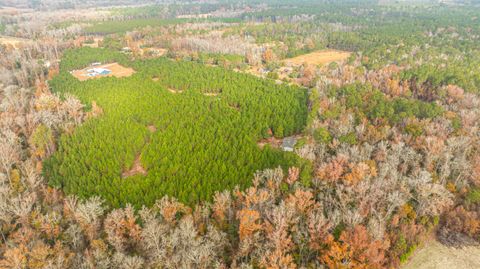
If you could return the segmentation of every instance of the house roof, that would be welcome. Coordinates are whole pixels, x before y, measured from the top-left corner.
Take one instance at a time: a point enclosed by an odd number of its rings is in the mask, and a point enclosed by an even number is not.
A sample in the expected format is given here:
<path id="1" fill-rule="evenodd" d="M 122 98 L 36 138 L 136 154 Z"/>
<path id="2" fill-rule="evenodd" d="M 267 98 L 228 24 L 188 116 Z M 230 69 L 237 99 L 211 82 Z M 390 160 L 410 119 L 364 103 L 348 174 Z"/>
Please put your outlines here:
<path id="1" fill-rule="evenodd" d="M 107 74 L 111 73 L 111 70 L 102 68 L 93 68 L 94 72 L 100 74 Z"/>

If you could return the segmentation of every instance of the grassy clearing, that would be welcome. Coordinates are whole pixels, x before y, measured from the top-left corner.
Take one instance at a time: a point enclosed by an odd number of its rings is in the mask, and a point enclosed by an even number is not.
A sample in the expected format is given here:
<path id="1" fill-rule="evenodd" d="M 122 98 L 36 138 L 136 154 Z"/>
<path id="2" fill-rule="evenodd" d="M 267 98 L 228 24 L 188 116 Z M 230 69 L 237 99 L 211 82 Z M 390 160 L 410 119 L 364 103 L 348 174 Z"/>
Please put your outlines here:
<path id="1" fill-rule="evenodd" d="M 302 55 L 292 58 L 284 60 L 286 63 L 294 65 L 301 65 L 305 63 L 312 65 L 323 65 L 338 61 L 343 61 L 349 58 L 351 54 L 350 52 L 335 50 L 322 50 L 311 53 Z"/>
<path id="2" fill-rule="evenodd" d="M 4 36 L 0 36 L 0 44 L 13 47 L 14 48 L 18 49 L 23 44 L 29 42 L 29 40 L 27 39 L 23 39 L 14 37 Z"/>
<path id="3" fill-rule="evenodd" d="M 453 268 L 472 269 L 476 269 L 480 263 L 480 247 L 476 246 L 472 246 L 461 248 L 454 248 L 446 246 L 434 240 L 433 241 L 426 243 L 424 247 L 419 249 L 404 266 L 400 267 L 403 269 L 449 269 Z"/>

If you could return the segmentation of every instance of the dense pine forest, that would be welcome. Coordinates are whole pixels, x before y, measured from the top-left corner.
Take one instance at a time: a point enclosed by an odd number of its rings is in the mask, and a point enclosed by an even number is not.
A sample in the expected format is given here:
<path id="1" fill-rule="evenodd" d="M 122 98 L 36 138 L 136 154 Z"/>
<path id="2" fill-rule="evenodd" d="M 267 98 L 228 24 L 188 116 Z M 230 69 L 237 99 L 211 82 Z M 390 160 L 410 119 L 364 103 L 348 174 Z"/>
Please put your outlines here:
<path id="1" fill-rule="evenodd" d="M 86 1 L 54 0 L 5 0 L 0 3 L 0 269 L 35 268 L 129 269 L 158 268 L 283 268 L 395 268 L 408 269 L 431 268 L 480 269 L 480 4 L 471 0 L 278 0 L 156 1 L 110 0 Z"/>
<path id="2" fill-rule="evenodd" d="M 245 188 L 251 184 L 249 179 L 255 171 L 270 167 L 303 166 L 303 162 L 298 157 L 268 148 L 260 150 L 255 142 L 270 135 L 282 137 L 300 133 L 305 126 L 307 113 L 307 90 L 292 86 L 277 85 L 273 82 L 215 67 L 208 67 L 188 62 L 175 62 L 164 58 L 127 63 L 120 53 L 110 55 L 96 49 L 85 48 L 66 52 L 60 65 L 61 73 L 49 83 L 54 91 L 77 96 L 85 103 L 94 102 L 105 111 L 103 116 L 86 123 L 72 134 L 65 135 L 60 140 L 58 151 L 45 165 L 45 174 L 53 186 L 62 187 L 66 192 L 85 197 L 100 195 L 115 207 L 133 204 L 139 207 L 152 204 L 163 195 L 176 196 L 181 202 L 192 203 L 211 199 L 214 192 L 239 186 Z M 66 71 L 70 67 L 84 68 L 87 62 L 101 61 L 118 60 L 133 67 L 136 72 L 132 77 L 119 79 L 109 78 L 80 82 Z M 122 171 L 132 167 L 138 155 L 148 174 L 121 178 Z M 148 131 L 150 125 L 155 131 Z"/>

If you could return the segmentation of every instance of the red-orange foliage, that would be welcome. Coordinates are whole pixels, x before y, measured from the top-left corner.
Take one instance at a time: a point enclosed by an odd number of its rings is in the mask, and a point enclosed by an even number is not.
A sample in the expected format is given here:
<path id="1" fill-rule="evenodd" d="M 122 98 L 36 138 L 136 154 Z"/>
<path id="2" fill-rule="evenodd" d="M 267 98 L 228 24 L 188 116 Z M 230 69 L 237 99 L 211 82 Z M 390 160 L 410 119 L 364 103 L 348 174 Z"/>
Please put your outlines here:
<path id="1" fill-rule="evenodd" d="M 374 163 L 368 164 L 364 162 L 352 163 L 348 163 L 348 157 L 340 154 L 336 156 L 333 160 L 328 163 L 322 164 L 317 170 L 317 176 L 321 179 L 333 183 L 340 180 L 345 184 L 350 185 L 355 185 L 367 176 L 372 175 L 372 176 L 376 175 L 376 168 Z"/>
<path id="2" fill-rule="evenodd" d="M 294 261 L 292 255 L 285 255 L 281 250 L 277 249 L 274 251 L 267 254 L 264 258 L 261 263 L 261 264 L 264 268 L 271 269 L 293 269 L 297 268 L 297 266 Z"/>
<path id="3" fill-rule="evenodd" d="M 341 178 L 345 171 L 348 163 L 348 159 L 346 156 L 342 155 L 338 155 L 337 157 L 330 162 L 326 164 L 323 164 L 317 171 L 317 176 L 321 179 L 332 182 L 339 180 Z"/>
<path id="4" fill-rule="evenodd" d="M 328 248 L 323 255 L 319 256 L 320 261 L 325 264 L 330 268 L 352 268 L 345 264 L 345 261 L 347 261 L 351 255 L 351 251 L 348 250 L 348 245 L 340 242 L 335 241 L 332 235 L 328 235 L 326 242 L 325 242 Z"/>
<path id="5" fill-rule="evenodd" d="M 258 211 L 248 209 L 244 209 L 237 212 L 237 218 L 240 222 L 239 227 L 239 236 L 240 240 L 243 240 L 249 237 L 254 233 L 262 228 L 262 225 L 256 222 L 260 219 L 260 215 Z"/>
<path id="6" fill-rule="evenodd" d="M 463 233 L 472 237 L 477 235 L 480 231 L 480 218 L 477 212 L 471 211 L 467 211 L 463 206 L 459 206 L 454 209 L 446 214 L 445 219 L 445 223 L 444 227 L 450 231 L 453 232 Z"/>
<path id="7" fill-rule="evenodd" d="M 294 208 L 303 214 L 304 214 L 310 211 L 313 207 L 315 203 L 314 197 L 312 192 L 308 191 L 304 191 L 299 189 L 297 189 L 294 194 L 290 194 L 288 198 L 286 200 L 286 204 Z"/>
<path id="8" fill-rule="evenodd" d="M 268 63 L 270 62 L 274 59 L 274 55 L 273 51 L 269 48 L 267 48 L 263 54 L 262 57 L 263 55 L 262 59 L 263 57 L 264 62 Z"/>
<path id="9" fill-rule="evenodd" d="M 338 242 L 333 240 L 330 236 L 329 240 L 329 247 L 325 254 L 321 256 L 321 260 L 327 264 L 331 268 L 384 268 L 387 261 L 386 258 L 385 253 L 389 246 L 389 240 L 374 240 L 370 237 L 366 228 L 362 225 L 358 225 L 353 228 L 342 232 Z"/>

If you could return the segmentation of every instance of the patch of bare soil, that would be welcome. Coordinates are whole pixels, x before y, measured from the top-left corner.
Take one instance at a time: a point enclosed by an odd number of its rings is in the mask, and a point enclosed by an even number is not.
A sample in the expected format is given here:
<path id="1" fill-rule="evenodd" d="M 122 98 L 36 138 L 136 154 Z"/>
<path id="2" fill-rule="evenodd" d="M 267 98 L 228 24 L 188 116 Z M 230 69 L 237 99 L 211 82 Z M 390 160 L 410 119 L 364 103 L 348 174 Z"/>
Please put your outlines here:
<path id="1" fill-rule="evenodd" d="M 157 129 L 154 125 L 151 125 L 147 126 L 147 129 L 152 133 L 156 132 L 157 130 Z"/>
<path id="2" fill-rule="evenodd" d="M 262 150 L 268 143 L 271 147 L 276 148 L 280 148 L 281 144 L 282 146 L 283 139 L 279 139 L 274 137 L 269 137 L 271 138 L 263 139 L 257 142 L 257 144 Z"/>
<path id="3" fill-rule="evenodd" d="M 400 268 L 404 269 L 476 269 L 480 268 L 480 246 L 468 246 L 455 248 L 444 245 L 436 240 L 430 240 L 432 241 L 426 242 L 424 246 L 416 251 L 408 262 Z"/>
<path id="4" fill-rule="evenodd" d="M 133 164 L 131 169 L 123 172 L 122 174 L 122 178 L 125 178 L 140 174 L 141 175 L 147 175 L 147 173 L 146 169 L 142 166 L 140 158 L 140 153 L 136 158 Z"/>
<path id="5" fill-rule="evenodd" d="M 208 96 L 218 96 L 219 93 L 211 92 L 212 93 L 205 92 L 207 93 L 203 93 L 203 95 Z"/>
<path id="6" fill-rule="evenodd" d="M 256 76 L 262 78 L 264 78 L 266 73 L 265 73 L 264 69 L 257 66 L 252 66 L 247 69 L 247 70 L 243 71 L 248 74 Z"/>
<path id="7" fill-rule="evenodd" d="M 91 109 L 90 111 L 86 113 L 86 118 L 94 118 L 99 116 L 103 114 L 103 109 L 99 106 L 97 104 L 95 100 L 94 99 L 91 103 L 92 108 Z"/>
<path id="8" fill-rule="evenodd" d="M 168 88 L 166 89 L 172 93 L 182 93 L 183 91 L 182 90 L 178 90 L 173 88 Z"/>
<path id="9" fill-rule="evenodd" d="M 157 81 L 159 81 L 159 78 L 157 77 L 153 77 L 152 80 L 156 82 Z"/>
<path id="10" fill-rule="evenodd" d="M 90 79 L 100 78 L 105 77 L 109 77 L 113 76 L 118 78 L 123 77 L 128 77 L 135 73 L 135 71 L 131 68 L 125 67 L 117 63 L 112 63 L 108 64 L 100 65 L 96 66 L 92 67 L 92 66 L 85 68 L 81 70 L 75 70 L 71 72 L 72 75 L 78 79 L 78 80 L 83 81 Z M 107 69 L 111 71 L 111 73 L 106 75 L 88 76 L 88 70 L 93 69 L 91 68 Z"/>
<path id="11" fill-rule="evenodd" d="M 310 65 L 314 65 L 327 64 L 333 62 L 346 60 L 352 54 L 349 52 L 336 50 L 332 50 L 324 50 L 318 51 L 311 53 L 302 55 L 292 58 L 284 60 L 287 63 L 293 65 L 301 65 L 305 63 Z"/>
<path id="12" fill-rule="evenodd" d="M 230 102 L 229 107 L 238 111 L 240 111 L 240 105 L 236 103 L 231 103 Z"/>

